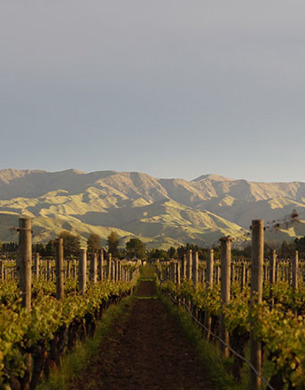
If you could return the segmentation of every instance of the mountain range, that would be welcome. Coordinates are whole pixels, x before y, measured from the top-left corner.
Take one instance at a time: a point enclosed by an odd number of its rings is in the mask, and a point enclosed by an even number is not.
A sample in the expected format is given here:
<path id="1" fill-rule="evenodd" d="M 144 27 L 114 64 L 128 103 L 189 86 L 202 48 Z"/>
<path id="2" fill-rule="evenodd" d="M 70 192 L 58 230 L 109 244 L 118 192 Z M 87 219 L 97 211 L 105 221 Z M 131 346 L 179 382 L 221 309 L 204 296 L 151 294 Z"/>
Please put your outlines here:
<path id="1" fill-rule="evenodd" d="M 230 179 L 212 174 L 203 175 L 191 181 L 180 179 L 159 179 L 143 173 L 133 172 L 99 171 L 86 173 L 72 169 L 58 172 L 49 172 L 41 170 L 23 170 L 5 169 L 0 171 L 0 241 L 17 241 L 17 232 L 11 228 L 18 227 L 18 219 L 21 214 L 32 217 L 34 242 L 46 242 L 63 230 L 79 233 L 84 244 L 90 232 L 101 235 L 103 246 L 111 230 L 119 234 L 121 247 L 132 237 L 138 237 L 150 247 L 165 248 L 176 246 L 189 242 L 204 246 L 213 245 L 221 236 L 230 235 L 243 242 L 245 232 L 249 231 L 252 219 L 264 219 L 268 227 L 279 223 L 279 229 L 267 228 L 266 239 L 274 241 L 291 240 L 305 235 L 305 204 L 305 183 L 301 182 L 264 183 Z M 299 221 L 292 224 L 288 223 L 289 217 L 294 209 L 299 213 Z"/>

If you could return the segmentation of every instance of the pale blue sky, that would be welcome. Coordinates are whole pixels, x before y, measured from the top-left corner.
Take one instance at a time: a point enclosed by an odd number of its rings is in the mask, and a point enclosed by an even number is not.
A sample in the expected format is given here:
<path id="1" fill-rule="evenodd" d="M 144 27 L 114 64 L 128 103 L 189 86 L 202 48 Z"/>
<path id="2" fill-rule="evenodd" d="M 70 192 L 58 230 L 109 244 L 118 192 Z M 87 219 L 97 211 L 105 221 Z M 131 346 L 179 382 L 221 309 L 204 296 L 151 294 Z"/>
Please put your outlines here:
<path id="1" fill-rule="evenodd" d="M 39 169 L 55 171 L 73 168 L 87 172 L 98 170 L 139 171 L 159 177 L 181 177 L 190 180 L 202 174 L 215 173 L 229 177 L 261 181 L 305 181 L 305 1 L 257 0 L 208 0 L 112 0 L 0 0 L 0 127 L 1 131 L 0 168 Z"/>

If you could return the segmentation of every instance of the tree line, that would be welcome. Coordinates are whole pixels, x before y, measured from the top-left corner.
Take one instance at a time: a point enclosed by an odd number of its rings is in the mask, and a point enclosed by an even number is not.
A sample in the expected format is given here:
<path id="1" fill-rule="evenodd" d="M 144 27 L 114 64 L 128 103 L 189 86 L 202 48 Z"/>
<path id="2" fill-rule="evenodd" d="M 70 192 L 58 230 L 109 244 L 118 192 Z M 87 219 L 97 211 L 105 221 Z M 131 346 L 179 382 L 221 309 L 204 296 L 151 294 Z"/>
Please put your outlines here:
<path id="1" fill-rule="evenodd" d="M 155 248 L 148 250 L 145 243 L 138 238 L 132 238 L 127 241 L 124 247 L 120 246 L 120 238 L 116 231 L 111 231 L 107 238 L 107 242 L 106 247 L 102 247 L 101 243 L 102 239 L 98 234 L 90 233 L 87 239 L 87 251 L 89 254 L 96 253 L 102 248 L 107 253 L 111 253 L 113 257 L 121 259 L 126 258 L 132 259 L 136 258 L 141 259 L 162 259 L 166 260 L 174 258 L 182 258 L 190 249 L 199 253 L 199 259 L 206 260 L 209 255 L 209 248 L 203 247 L 189 243 L 176 247 L 171 246 L 168 250 Z M 42 257 L 55 257 L 56 253 L 56 243 L 58 238 L 63 238 L 64 244 L 64 254 L 65 258 L 73 258 L 77 257 L 81 248 L 81 239 L 79 235 L 66 231 L 62 231 L 56 239 L 49 240 L 47 244 L 39 243 L 33 244 L 33 253 L 39 252 Z M 277 250 L 278 257 L 283 258 L 291 258 L 298 249 L 300 258 L 305 258 L 305 236 L 297 239 L 291 242 L 284 241 L 280 244 L 271 244 L 265 241 L 265 257 L 272 257 L 273 248 Z M 242 248 L 232 248 L 232 256 L 238 258 L 243 258 L 247 259 L 251 258 L 251 245 L 249 244 Z M 2 254 L 9 253 L 16 253 L 18 249 L 18 245 L 16 242 L 0 243 L 0 249 Z M 220 256 L 220 245 L 214 245 L 214 252 L 216 258 Z"/>

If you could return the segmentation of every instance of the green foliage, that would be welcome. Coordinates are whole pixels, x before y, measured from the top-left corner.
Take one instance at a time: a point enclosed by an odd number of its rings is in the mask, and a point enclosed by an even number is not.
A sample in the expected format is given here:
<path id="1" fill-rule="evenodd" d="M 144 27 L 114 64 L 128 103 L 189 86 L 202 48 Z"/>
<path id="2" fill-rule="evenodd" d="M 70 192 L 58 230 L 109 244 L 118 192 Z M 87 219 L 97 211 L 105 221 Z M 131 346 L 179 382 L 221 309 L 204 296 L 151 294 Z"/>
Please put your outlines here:
<path id="1" fill-rule="evenodd" d="M 160 249 L 156 249 L 154 248 L 149 251 L 148 252 L 148 258 L 151 259 L 162 259 L 167 260 L 168 258 L 168 252 L 164 250 Z"/>
<path id="2" fill-rule="evenodd" d="M 18 244 L 15 242 L 6 242 L 2 244 L 1 251 L 4 252 L 17 252 L 18 248 Z"/>
<path id="3" fill-rule="evenodd" d="M 286 258 L 290 258 L 294 255 L 295 251 L 296 248 L 295 243 L 289 243 L 288 245 L 287 241 L 283 241 L 280 248 L 279 253 L 278 252 L 279 257 Z"/>
<path id="4" fill-rule="evenodd" d="M 297 237 L 294 241 L 296 249 L 297 251 L 298 249 L 299 254 L 301 257 L 302 259 L 305 255 L 305 236 L 302 237 L 298 239 Z"/>
<path id="5" fill-rule="evenodd" d="M 172 259 L 177 257 L 177 252 L 176 247 L 175 249 L 172 245 L 168 250 L 167 253 L 169 258 Z"/>
<path id="6" fill-rule="evenodd" d="M 108 251 L 108 252 L 112 254 L 113 257 L 118 257 L 118 253 L 119 253 L 118 249 L 119 241 L 119 236 L 116 232 L 112 231 L 109 235 L 107 239 Z"/>
<path id="7" fill-rule="evenodd" d="M 45 256 L 48 257 L 55 257 L 56 255 L 56 251 L 55 240 L 51 240 L 47 243 L 46 248 Z"/>
<path id="8" fill-rule="evenodd" d="M 37 390 L 63 390 L 69 388 L 72 380 L 84 370 L 90 363 L 92 357 L 96 356 L 99 352 L 100 345 L 113 326 L 115 326 L 115 321 L 121 321 L 126 317 L 128 317 L 128 309 L 134 298 L 133 296 L 125 298 L 117 305 L 112 305 L 107 308 L 103 314 L 101 321 L 98 321 L 97 326 L 96 333 L 92 339 L 86 339 L 86 341 L 77 343 L 76 349 L 62 357 L 60 370 L 54 370 L 51 374 L 47 382 L 44 382 L 38 385 Z"/>
<path id="9" fill-rule="evenodd" d="M 99 250 L 101 246 L 101 238 L 98 234 L 92 233 L 91 233 L 88 238 L 87 243 L 87 249 L 88 253 L 97 253 Z"/>
<path id="10" fill-rule="evenodd" d="M 188 243 L 185 245 L 183 245 L 177 248 L 176 253 L 177 251 L 177 257 L 182 258 L 190 249 L 194 252 L 198 251 L 199 259 L 202 260 L 206 260 L 208 257 L 209 249 L 207 248 L 201 247 L 197 245 Z M 213 247 L 214 251 L 214 254 L 215 258 L 219 258 L 220 254 L 220 248 L 219 246 L 215 246 Z"/>
<path id="11" fill-rule="evenodd" d="M 202 336 L 202 329 L 196 326 L 189 314 L 182 308 L 175 307 L 170 300 L 162 295 L 160 295 L 160 298 L 170 311 L 180 323 L 183 331 L 190 342 L 194 347 L 197 352 L 199 357 L 202 361 L 206 371 L 206 376 L 213 382 L 217 389 L 227 390 L 231 389 L 237 390 L 241 388 L 237 386 L 230 372 L 229 374 L 227 368 L 229 362 L 223 355 L 219 348 L 213 343 L 206 341 Z"/>
<path id="12" fill-rule="evenodd" d="M 100 283 L 90 285 L 85 295 L 81 295 L 75 292 L 69 295 L 62 301 L 57 301 L 51 291 L 55 292 L 55 284 L 50 283 L 47 288 L 45 281 L 39 281 L 34 285 L 33 294 L 32 311 L 28 314 L 21 306 L 21 298 L 17 287 L 17 283 L 1 283 L 0 299 L 0 388 L 4 388 L 10 377 L 15 376 L 22 376 L 25 368 L 25 353 L 30 351 L 33 346 L 43 339 L 48 344 L 53 338 L 58 329 L 63 325 L 69 326 L 75 320 L 80 320 L 90 313 L 94 314 L 97 309 L 101 306 L 103 302 L 107 302 L 112 295 L 116 296 L 129 291 L 133 288 L 133 284 L 129 282 L 113 282 L 107 281 Z"/>
<path id="13" fill-rule="evenodd" d="M 33 244 L 32 247 L 32 252 L 34 253 L 38 253 L 43 257 L 47 256 L 46 251 L 46 246 L 41 243 L 36 243 L 38 244 Z"/>
<path id="14" fill-rule="evenodd" d="M 59 234 L 59 238 L 63 238 L 64 252 L 64 257 L 66 258 L 70 258 L 77 257 L 79 253 L 80 249 L 80 237 L 79 235 L 75 235 L 67 231 L 63 231 Z"/>
<path id="15" fill-rule="evenodd" d="M 145 245 L 140 239 L 136 238 L 131 238 L 126 244 L 126 251 L 127 257 L 132 258 L 137 257 L 135 258 L 141 259 L 145 259 L 146 257 L 146 247 Z"/>
<path id="16" fill-rule="evenodd" d="M 219 287 L 215 285 L 211 288 L 206 290 L 203 286 L 195 291 L 190 281 L 185 281 L 179 287 L 169 280 L 161 285 L 162 290 L 180 299 L 186 298 L 190 301 L 199 309 L 206 311 L 215 316 L 224 315 L 226 327 L 233 336 L 249 338 L 251 323 L 253 326 L 255 339 L 264 345 L 265 354 L 274 364 L 274 373 L 281 373 L 285 382 L 298 389 L 305 389 L 305 290 L 303 285 L 296 291 L 286 283 L 277 283 L 272 289 L 267 285 L 263 295 L 269 298 L 271 289 L 276 304 L 272 309 L 266 300 L 261 304 L 250 305 L 251 301 L 249 287 L 240 292 L 237 285 L 233 285 L 231 291 L 231 301 L 225 305 L 221 304 Z"/>

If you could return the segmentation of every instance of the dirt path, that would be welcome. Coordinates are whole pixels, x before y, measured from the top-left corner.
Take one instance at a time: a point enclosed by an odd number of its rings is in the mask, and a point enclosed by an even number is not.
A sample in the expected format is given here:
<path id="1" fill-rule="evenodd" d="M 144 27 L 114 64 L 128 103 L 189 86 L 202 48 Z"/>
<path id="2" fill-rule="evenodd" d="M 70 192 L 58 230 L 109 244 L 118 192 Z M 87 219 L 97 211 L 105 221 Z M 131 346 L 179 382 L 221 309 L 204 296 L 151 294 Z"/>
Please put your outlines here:
<path id="1" fill-rule="evenodd" d="M 205 377 L 205 372 L 195 353 L 182 333 L 179 325 L 170 315 L 160 301 L 156 299 L 146 299 L 144 298 L 153 295 L 155 291 L 153 282 L 146 281 L 141 284 L 137 293 L 139 297 L 132 305 L 124 316 L 116 323 L 101 346 L 99 355 L 93 359 L 81 378 L 77 378 L 70 389 L 96 389 L 119 390 L 127 389 L 164 390 L 176 390 L 197 389 L 210 390 L 214 389 Z"/>

